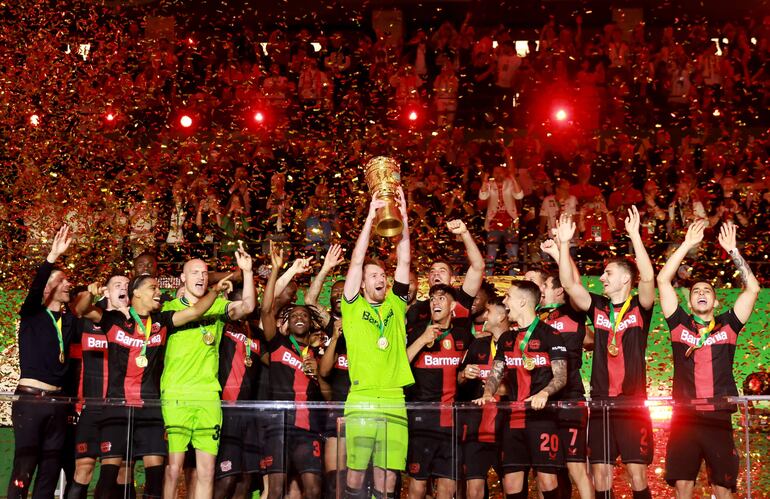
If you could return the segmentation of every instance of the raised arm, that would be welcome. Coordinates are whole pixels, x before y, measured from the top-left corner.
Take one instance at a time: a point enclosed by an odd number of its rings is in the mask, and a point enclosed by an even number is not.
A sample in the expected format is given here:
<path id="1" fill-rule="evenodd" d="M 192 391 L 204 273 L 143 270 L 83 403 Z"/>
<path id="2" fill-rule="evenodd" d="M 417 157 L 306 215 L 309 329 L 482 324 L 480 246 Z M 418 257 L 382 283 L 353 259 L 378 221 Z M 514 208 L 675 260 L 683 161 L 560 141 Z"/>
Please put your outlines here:
<path id="1" fill-rule="evenodd" d="M 666 263 L 660 271 L 657 278 L 661 307 L 664 317 L 668 318 L 675 312 L 679 303 L 678 296 L 672 284 L 677 271 L 687 254 L 702 241 L 704 233 L 705 224 L 702 220 L 698 220 L 690 225 L 683 242 L 669 258 Z"/>
<path id="2" fill-rule="evenodd" d="M 720 244 L 732 259 L 734 264 L 740 273 L 743 286 L 743 290 L 737 298 L 733 308 L 738 319 L 743 323 L 747 322 L 752 312 L 760 290 L 760 286 L 758 281 L 737 248 L 736 236 L 737 228 L 732 222 L 727 222 L 722 224 L 718 238 Z"/>
<path id="3" fill-rule="evenodd" d="M 640 215 L 635 205 L 632 205 L 625 220 L 625 227 L 632 244 L 637 267 L 639 274 L 638 292 L 640 305 L 646 309 L 650 309 L 654 305 L 655 297 L 655 278 L 653 266 L 640 235 Z"/>
<path id="4" fill-rule="evenodd" d="M 272 266 L 270 275 L 266 285 L 261 306 L 261 316 L 262 326 L 265 338 L 269 343 L 275 335 L 277 328 L 274 309 L 275 299 L 275 290 L 278 273 L 284 262 L 284 252 L 271 242 L 270 245 L 270 253 Z"/>
<path id="5" fill-rule="evenodd" d="M 228 308 L 228 314 L 231 320 L 238 320 L 247 317 L 256 308 L 256 292 L 253 271 L 253 263 L 252 258 L 245 250 L 242 242 L 239 241 L 239 248 L 235 253 L 237 264 L 241 272 L 243 281 L 243 290 L 242 299 L 231 303 Z"/>
<path id="6" fill-rule="evenodd" d="M 320 270 L 311 283 L 304 299 L 305 304 L 310 305 L 317 305 L 318 298 L 321 292 L 325 280 L 329 272 L 340 263 L 343 261 L 343 254 L 341 246 L 337 244 L 332 244 L 327 252 Z"/>
<path id="7" fill-rule="evenodd" d="M 230 275 L 216 283 L 216 285 L 209 290 L 207 294 L 190 307 L 175 312 L 172 318 L 172 321 L 175 327 L 179 327 L 196 320 L 202 317 L 205 313 L 213 304 L 220 292 L 231 288 L 231 283 L 229 283 Z"/>
<path id="8" fill-rule="evenodd" d="M 386 203 L 378 198 L 375 192 L 372 198 L 367 216 L 365 222 L 352 253 L 349 267 L 346 276 L 343 294 L 345 299 L 349 302 L 353 301 L 360 292 L 363 275 L 363 266 L 370 240 L 373 224 L 377 209 L 384 207 Z"/>
<path id="9" fill-rule="evenodd" d="M 406 198 L 404 194 L 403 189 L 399 187 L 397 193 L 397 201 L 403 224 L 401 238 L 396 247 L 397 260 L 397 264 L 394 276 L 394 281 L 406 284 L 409 282 L 409 276 L 411 260 L 411 251 Z"/>
<path id="10" fill-rule="evenodd" d="M 279 296 L 283 291 L 296 276 L 309 272 L 311 265 L 312 256 L 308 258 L 299 258 L 294 261 L 292 265 L 281 277 L 277 279 L 274 292 L 275 297 Z"/>
<path id="11" fill-rule="evenodd" d="M 570 242 L 575 232 L 575 224 L 567 214 L 561 216 L 557 224 L 557 238 L 559 246 L 559 277 L 562 285 L 565 291 L 569 296 L 573 306 L 580 311 L 588 311 L 591 304 L 591 297 L 589 292 L 575 276 L 571 263 L 571 257 L 569 252 L 570 246 Z"/>
<path id="12" fill-rule="evenodd" d="M 547 254 L 558 264 L 560 260 L 560 248 L 557 237 L 554 239 L 547 239 L 541 243 L 540 247 L 541 251 Z M 574 260 L 570 254 L 569 259 L 575 281 L 580 282 L 581 277 L 580 272 Z"/>
<path id="13" fill-rule="evenodd" d="M 69 227 L 65 224 L 56 233 L 53 240 L 50 251 L 46 258 L 46 262 L 40 266 L 35 276 L 31 285 L 27 296 L 24 301 L 20 310 L 20 316 L 24 316 L 33 314 L 39 311 L 43 302 L 46 284 L 54 269 L 53 265 L 68 248 L 72 240 L 69 231 Z"/>
<path id="14" fill-rule="evenodd" d="M 337 360 L 337 356 L 336 349 L 338 341 L 342 331 L 341 330 L 342 324 L 340 319 L 336 319 L 334 323 L 333 332 L 328 345 L 325 350 L 323 355 L 320 360 L 319 365 L 319 373 L 321 377 L 326 377 L 330 375 Z"/>
<path id="15" fill-rule="evenodd" d="M 452 220 L 447 223 L 447 227 L 452 233 L 461 237 L 463 242 L 470 265 L 465 277 L 462 288 L 465 293 L 474 298 L 481 287 L 485 265 L 484 258 L 473 237 L 467 228 L 464 222 L 460 220 Z"/>

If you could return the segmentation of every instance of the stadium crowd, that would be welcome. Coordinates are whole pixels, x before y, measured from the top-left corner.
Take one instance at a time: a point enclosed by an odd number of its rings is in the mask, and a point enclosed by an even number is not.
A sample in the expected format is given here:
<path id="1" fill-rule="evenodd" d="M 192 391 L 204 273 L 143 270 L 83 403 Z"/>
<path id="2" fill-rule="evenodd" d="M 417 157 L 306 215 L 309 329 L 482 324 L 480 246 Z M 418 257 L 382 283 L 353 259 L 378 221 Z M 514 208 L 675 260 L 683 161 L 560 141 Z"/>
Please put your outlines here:
<path id="1" fill-rule="evenodd" d="M 26 497 L 36 468 L 35 497 L 48 497 L 56 484 L 67 431 L 65 407 L 31 400 L 67 394 L 81 397 L 68 498 L 85 499 L 97 459 L 101 465 L 95 496 L 101 499 L 133 494 L 132 460 L 144 459 L 144 497 L 174 498 L 186 467 L 198 471 L 188 486 L 196 498 L 245 496 L 253 487 L 266 487 L 270 498 L 288 491 L 308 497 L 395 497 L 405 470 L 409 497 L 484 497 L 487 474 L 494 467 L 507 499 L 527 497 L 529 469 L 544 499 L 569 496 L 573 482 L 581 498 L 611 497 L 613 464 L 621 458 L 635 499 L 650 498 L 646 470 L 652 455 L 650 414 L 621 405 L 646 398 L 646 345 L 656 288 L 671 334 L 674 371 L 675 424 L 684 429 L 668 442 L 666 479 L 685 498 L 705 459 L 717 497 L 736 491 L 738 463 L 725 396 L 738 395 L 731 369 L 739 333 L 750 316 L 760 285 L 741 252 L 761 262 L 766 258 L 770 136 L 761 130 L 768 117 L 770 20 L 721 23 L 690 21 L 649 30 L 643 24 L 626 33 L 616 24 L 584 28 L 584 14 L 562 21 L 551 18 L 523 47 L 513 28 L 476 26 L 472 17 L 420 28 L 395 41 L 391 32 L 235 29 L 226 23 L 178 35 L 109 8 L 70 2 L 66 13 L 54 2 L 24 0 L 0 4 L 6 50 L 0 53 L 0 132 L 3 136 L 2 276 L 29 292 L 20 313 L 19 344 L 21 375 L 13 410 L 16 451 L 8 497 Z M 376 214 L 384 202 L 366 188 L 362 166 L 373 154 L 398 158 L 403 188 L 397 199 L 404 230 L 395 240 L 371 240 Z M 584 348 L 593 349 L 591 399 L 620 403 L 602 419 L 580 407 L 556 407 L 548 401 L 583 402 L 587 393 L 580 376 Z M 290 408 L 266 420 L 221 408 L 220 402 L 263 399 L 293 403 Z M 441 410 L 407 412 L 405 402 L 480 404 L 459 422 Z M 733 307 L 716 316 L 715 287 L 729 283 L 743 287 Z M 386 436 L 366 424 L 346 427 L 347 443 L 337 442 L 337 420 L 373 417 L 386 425 Z M 580 283 L 579 272 L 600 268 L 604 295 L 589 293 Z M 346 268 L 345 281 L 335 280 L 328 309 L 317 302 L 323 284 L 337 267 Z M 502 298 L 483 277 L 497 272 L 519 277 Z M 303 402 L 344 401 L 344 411 L 306 411 Z M 297 305 L 297 278 L 318 271 Z M 417 272 L 430 286 L 427 301 L 416 300 Z M 673 285 L 690 285 L 686 312 Z M 458 266 L 468 267 L 460 289 L 452 286 Z M 342 482 L 336 482 L 341 448 L 347 452 Z M 77 294 L 70 282 L 102 281 Z M 159 280 L 158 261 L 179 280 Z M 125 400 L 125 406 L 100 406 L 103 398 Z M 696 410 L 686 405 L 696 399 L 715 403 Z M 164 299 L 160 287 L 174 287 L 177 295 Z M 737 271 L 723 272 L 728 255 Z"/>

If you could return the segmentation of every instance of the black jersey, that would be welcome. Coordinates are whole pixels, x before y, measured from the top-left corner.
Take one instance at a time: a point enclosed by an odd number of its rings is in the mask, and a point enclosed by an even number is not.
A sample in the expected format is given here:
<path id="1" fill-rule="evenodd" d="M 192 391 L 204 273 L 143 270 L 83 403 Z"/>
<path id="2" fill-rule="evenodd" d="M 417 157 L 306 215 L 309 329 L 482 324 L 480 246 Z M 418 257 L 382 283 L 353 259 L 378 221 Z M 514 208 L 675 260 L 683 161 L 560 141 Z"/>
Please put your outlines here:
<path id="1" fill-rule="evenodd" d="M 733 364 L 738 336 L 744 325 L 737 317 L 732 309 L 715 317 L 714 326 L 700 347 L 696 348 L 701 337 L 700 330 L 704 327 L 697 324 L 692 315 L 688 314 L 682 307 L 678 306 L 674 314 L 666 319 L 670 330 L 674 362 L 673 399 L 681 401 L 705 400 L 739 395 L 737 389 L 733 373 Z M 706 405 L 698 405 L 697 409 L 704 410 L 711 409 Z M 692 348 L 689 356 L 686 354 Z"/>
<path id="2" fill-rule="evenodd" d="M 567 400 L 584 399 L 585 389 L 580 371 L 582 366 L 583 352 L 583 344 L 586 333 L 586 322 L 587 314 L 576 310 L 566 303 L 553 308 L 547 307 L 538 310 L 541 320 L 555 329 L 556 333 L 560 336 L 567 350 L 568 370 L 567 384 L 558 394 L 558 399 Z"/>
<path id="3" fill-rule="evenodd" d="M 425 418 L 421 421 L 431 427 L 452 427 L 452 414 L 451 405 L 455 400 L 457 388 L 457 371 L 465 352 L 473 340 L 472 325 L 470 318 L 454 318 L 449 328 L 443 331 L 431 346 L 425 346 L 412 361 L 412 370 L 415 381 L 414 385 L 407 389 L 407 399 L 411 402 L 440 402 L 445 405 L 440 412 L 438 419 L 434 418 Z M 429 323 L 424 323 L 408 327 L 407 336 L 407 342 L 409 346 L 422 335 Z"/>
<path id="4" fill-rule="evenodd" d="M 155 312 L 151 313 L 151 329 L 147 337 L 133 318 L 128 318 L 120 311 L 104 311 L 101 320 L 98 324 L 105 333 L 108 343 L 109 372 L 108 377 L 107 397 L 111 399 L 125 399 L 127 405 L 142 406 L 146 400 L 155 400 L 160 398 L 160 379 L 163 369 L 166 344 L 168 336 L 174 332 L 173 317 L 175 311 Z M 146 340 L 145 356 L 147 365 L 143 368 L 136 362 L 141 353 Z M 147 318 L 140 317 L 144 324 Z"/>
<path id="5" fill-rule="evenodd" d="M 628 308 L 619 323 L 616 332 L 611 332 L 614 327 L 610 322 L 609 313 L 610 301 L 607 297 L 591 293 L 591 304 L 587 314 L 594 325 L 595 339 L 591 380 L 591 398 L 622 397 L 646 398 L 646 349 L 652 314 L 652 308 L 646 309 L 642 307 L 637 296 L 632 297 Z M 609 348 L 614 333 L 617 355 L 611 355 Z M 624 304 L 612 304 L 617 319 Z"/>
<path id="6" fill-rule="evenodd" d="M 291 401 L 300 404 L 298 408 L 288 411 L 285 425 L 292 426 L 312 431 L 319 431 L 321 427 L 319 417 L 311 417 L 309 407 L 300 407 L 302 403 L 309 402 L 323 401 L 319 383 L 315 377 L 308 376 L 303 369 L 303 362 L 302 351 L 298 352 L 288 336 L 278 333 L 268 344 L 268 349 L 270 353 L 270 365 L 269 369 L 270 383 L 270 396 L 272 400 L 283 401 Z M 315 353 L 312 348 L 308 348 L 307 355 L 314 357 Z M 300 347 L 305 348 L 301 343 Z"/>
<path id="7" fill-rule="evenodd" d="M 331 390 L 331 401 L 345 401 L 350 390 L 351 384 L 348 367 L 347 348 L 344 332 L 338 337 L 335 348 L 335 361 L 332 370 L 325 379 L 330 386 Z M 333 320 L 331 320 L 327 328 L 327 334 L 330 339 L 333 332 Z M 327 342 L 326 348 L 329 348 Z"/>
<path id="8" fill-rule="evenodd" d="M 79 344 L 81 353 L 82 363 L 78 395 L 80 399 L 93 398 L 105 398 L 107 394 L 109 368 L 108 363 L 108 342 L 107 337 L 100 326 L 87 319 L 80 319 L 80 340 Z"/>
<path id="9" fill-rule="evenodd" d="M 219 366 L 218 377 L 222 390 L 222 400 L 228 401 L 247 400 L 256 400 L 259 383 L 259 377 L 262 370 L 261 356 L 265 353 L 264 340 L 261 331 L 245 323 L 232 321 L 225 324 L 219 348 Z M 251 334 L 254 329 L 256 334 Z"/>
<path id="10" fill-rule="evenodd" d="M 471 380 L 467 380 L 458 387 L 457 400 L 463 402 L 469 402 L 482 396 L 484 392 L 484 385 L 491 372 L 497 351 L 497 342 L 493 343 L 493 335 L 489 335 L 475 339 L 471 343 L 457 371 L 462 371 L 469 365 L 477 365 L 479 369 L 479 376 Z M 501 413 L 498 409 L 498 404 L 487 403 L 482 407 L 474 407 L 469 404 L 464 404 L 458 410 L 458 417 L 461 423 L 461 433 L 463 441 L 475 441 L 492 443 L 496 441 L 496 422 Z"/>
<path id="11" fill-rule="evenodd" d="M 31 378 L 55 386 L 64 386 L 69 368 L 67 360 L 71 341 L 76 333 L 77 319 L 66 307 L 61 311 L 49 311 L 43 304 L 45 286 L 54 268 L 54 264 L 44 261 L 38 269 L 19 312 L 20 320 L 18 337 L 20 370 L 20 378 Z M 56 323 L 61 319 L 62 351 L 60 348 Z M 62 363 L 60 353 L 64 358 Z"/>

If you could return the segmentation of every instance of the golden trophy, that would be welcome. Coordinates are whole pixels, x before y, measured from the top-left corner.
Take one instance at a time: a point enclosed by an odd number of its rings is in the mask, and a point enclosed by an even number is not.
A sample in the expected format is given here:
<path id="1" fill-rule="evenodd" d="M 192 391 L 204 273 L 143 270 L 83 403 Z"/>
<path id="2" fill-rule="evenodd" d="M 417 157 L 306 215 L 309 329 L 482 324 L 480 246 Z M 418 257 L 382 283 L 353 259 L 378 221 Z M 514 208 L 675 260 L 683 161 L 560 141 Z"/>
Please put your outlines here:
<path id="1" fill-rule="evenodd" d="M 377 156 L 369 160 L 366 165 L 365 178 L 370 191 L 384 201 L 386 205 L 378 210 L 374 222 L 374 229 L 377 234 L 384 237 L 391 237 L 401 234 L 403 226 L 401 215 L 396 199 L 401 179 L 399 164 L 391 157 Z"/>

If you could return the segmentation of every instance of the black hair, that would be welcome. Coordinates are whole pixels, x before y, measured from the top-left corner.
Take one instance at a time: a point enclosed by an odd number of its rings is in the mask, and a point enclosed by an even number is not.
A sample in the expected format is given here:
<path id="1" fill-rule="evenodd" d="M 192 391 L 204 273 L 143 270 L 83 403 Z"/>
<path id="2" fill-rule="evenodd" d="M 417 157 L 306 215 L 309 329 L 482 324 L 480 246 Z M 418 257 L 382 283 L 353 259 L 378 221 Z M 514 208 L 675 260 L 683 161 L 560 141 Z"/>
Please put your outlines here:
<path id="1" fill-rule="evenodd" d="M 311 322 L 309 332 L 310 333 L 323 330 L 325 326 L 324 320 L 318 309 L 314 305 L 290 304 L 285 306 L 279 311 L 278 316 L 281 322 L 286 322 L 292 311 L 296 308 L 303 308 L 307 310 L 310 316 L 310 320 Z"/>
<path id="2" fill-rule="evenodd" d="M 481 283 L 480 292 L 484 292 L 487 296 L 490 301 L 493 297 L 498 297 L 496 287 L 491 283 L 484 278 Z"/>
<path id="3" fill-rule="evenodd" d="M 436 294 L 443 294 L 451 296 L 456 301 L 456 292 L 455 288 L 446 284 L 440 283 L 434 285 L 430 287 L 429 292 L 429 296 L 433 296 Z"/>
<path id="4" fill-rule="evenodd" d="M 497 295 L 493 295 L 495 296 L 491 296 L 487 301 L 487 304 L 490 305 L 502 307 L 502 308 L 507 309 L 506 305 L 504 303 L 503 298 Z"/>
<path id="5" fill-rule="evenodd" d="M 530 281 L 526 280 L 515 280 L 511 282 L 511 286 L 516 287 L 520 291 L 524 292 L 528 297 L 532 303 L 533 306 L 535 306 L 540 302 L 541 298 L 541 291 L 538 285 Z"/>
<path id="6" fill-rule="evenodd" d="M 129 284 L 128 293 L 129 299 L 133 298 L 134 293 L 145 280 L 155 278 L 149 274 L 141 274 L 131 280 Z"/>

